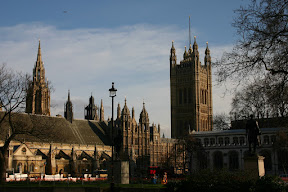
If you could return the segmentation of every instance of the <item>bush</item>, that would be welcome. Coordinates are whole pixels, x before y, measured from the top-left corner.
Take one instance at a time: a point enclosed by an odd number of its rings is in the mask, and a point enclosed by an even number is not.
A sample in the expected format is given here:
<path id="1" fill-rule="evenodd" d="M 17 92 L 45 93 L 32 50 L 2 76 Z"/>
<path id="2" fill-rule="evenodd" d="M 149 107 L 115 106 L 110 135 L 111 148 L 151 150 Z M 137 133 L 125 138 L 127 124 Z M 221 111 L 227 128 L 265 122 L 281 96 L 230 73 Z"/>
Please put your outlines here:
<path id="1" fill-rule="evenodd" d="M 249 191 L 253 192 L 272 191 L 278 192 L 285 191 L 284 188 L 283 182 L 280 181 L 279 178 L 268 176 L 256 179 L 248 172 L 240 171 L 234 172 L 230 172 L 223 170 L 216 170 L 212 171 L 208 170 L 204 170 L 197 173 L 195 173 L 188 177 L 184 181 L 174 182 L 168 182 L 167 186 L 167 191 L 174 191 L 178 192 L 183 191 L 191 191 L 191 190 L 199 192 L 224 192 L 222 191 L 228 192 Z"/>

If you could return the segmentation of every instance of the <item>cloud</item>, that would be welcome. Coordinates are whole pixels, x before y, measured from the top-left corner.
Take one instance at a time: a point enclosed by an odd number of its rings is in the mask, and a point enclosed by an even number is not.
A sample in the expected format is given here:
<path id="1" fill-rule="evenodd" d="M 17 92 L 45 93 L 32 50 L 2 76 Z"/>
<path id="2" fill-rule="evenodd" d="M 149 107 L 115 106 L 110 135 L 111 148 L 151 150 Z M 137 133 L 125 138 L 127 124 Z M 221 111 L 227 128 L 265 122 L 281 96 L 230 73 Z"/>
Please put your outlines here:
<path id="1" fill-rule="evenodd" d="M 155 26 L 142 24 L 109 29 L 98 28 L 92 29 L 83 29 L 61 30 L 54 27 L 40 23 L 32 23 L 0 28 L 0 62 L 5 63 L 14 68 L 31 74 L 36 58 L 39 37 L 41 40 L 42 57 L 46 71 L 46 75 L 53 84 L 55 91 L 51 94 L 52 115 L 60 114 L 63 115 L 64 108 L 64 104 L 67 98 L 68 89 L 71 89 L 71 97 L 74 107 L 74 118 L 84 118 L 84 106 L 88 104 L 88 100 L 92 92 L 95 99 L 96 104 L 100 105 L 100 100 L 103 99 L 106 120 L 111 113 L 111 99 L 107 90 L 111 87 L 111 82 L 115 81 L 115 86 L 118 90 L 115 100 L 116 105 L 119 101 L 123 107 L 125 95 L 127 98 L 127 103 L 130 109 L 134 105 L 137 122 L 143 105 L 143 99 L 146 104 L 150 119 L 150 123 L 160 123 L 161 129 L 166 136 L 170 136 L 170 100 L 169 57 L 171 45 L 171 41 L 174 40 L 177 51 L 178 63 L 182 55 L 186 39 L 187 30 L 183 30 L 173 26 Z M 222 88 L 213 88 L 213 97 L 214 111 L 227 111 L 227 98 L 224 100 L 219 96 Z M 209 45 L 213 58 L 222 56 L 222 50 L 228 50 L 232 47 L 228 45 L 219 46 L 215 45 Z M 201 58 L 204 58 L 205 42 L 203 45 L 198 43 Z"/>

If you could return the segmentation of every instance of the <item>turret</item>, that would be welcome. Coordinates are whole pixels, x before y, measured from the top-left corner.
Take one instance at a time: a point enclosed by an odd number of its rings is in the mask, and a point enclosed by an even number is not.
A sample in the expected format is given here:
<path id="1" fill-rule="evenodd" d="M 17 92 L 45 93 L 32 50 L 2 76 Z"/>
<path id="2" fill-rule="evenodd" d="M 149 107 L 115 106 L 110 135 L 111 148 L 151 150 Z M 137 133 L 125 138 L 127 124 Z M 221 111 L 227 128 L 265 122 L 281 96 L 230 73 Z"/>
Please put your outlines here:
<path id="1" fill-rule="evenodd" d="M 72 103 L 70 99 L 70 90 L 68 90 L 68 99 L 65 106 L 64 112 L 64 116 L 68 122 L 69 121 L 71 123 L 72 123 L 73 117 L 73 107 Z"/>
<path id="2" fill-rule="evenodd" d="M 188 56 L 188 54 L 186 50 L 186 46 L 185 45 L 185 50 L 183 56 L 184 61 Z"/>
<path id="3" fill-rule="evenodd" d="M 192 45 L 190 44 L 189 46 L 188 55 L 192 55 L 193 51 L 192 49 Z"/>
<path id="4" fill-rule="evenodd" d="M 194 41 L 193 48 L 193 52 L 195 56 L 199 57 L 198 46 L 197 42 L 196 41 L 196 36 L 194 36 Z"/>
<path id="5" fill-rule="evenodd" d="M 145 108 L 145 104 L 143 101 L 143 108 L 140 114 L 139 123 L 140 124 L 143 126 L 144 126 L 144 131 L 148 131 L 149 123 L 149 118 L 148 113 Z"/>
<path id="6" fill-rule="evenodd" d="M 174 68 L 175 67 L 177 62 L 176 51 L 174 47 L 174 41 L 172 41 L 172 46 L 170 52 L 170 71 L 171 73 L 171 68 Z"/>
<path id="7" fill-rule="evenodd" d="M 205 44 L 207 44 L 205 52 L 205 56 L 204 61 L 205 65 L 210 65 L 211 63 L 211 61 L 210 50 L 208 46 L 208 42 Z"/>
<path id="8" fill-rule="evenodd" d="M 121 112 L 120 103 L 118 103 L 117 110 L 117 119 L 120 119 L 121 117 Z"/>
<path id="9" fill-rule="evenodd" d="M 100 113 L 100 121 L 103 122 L 104 120 L 104 111 L 103 102 L 101 98 L 101 102 Z"/>

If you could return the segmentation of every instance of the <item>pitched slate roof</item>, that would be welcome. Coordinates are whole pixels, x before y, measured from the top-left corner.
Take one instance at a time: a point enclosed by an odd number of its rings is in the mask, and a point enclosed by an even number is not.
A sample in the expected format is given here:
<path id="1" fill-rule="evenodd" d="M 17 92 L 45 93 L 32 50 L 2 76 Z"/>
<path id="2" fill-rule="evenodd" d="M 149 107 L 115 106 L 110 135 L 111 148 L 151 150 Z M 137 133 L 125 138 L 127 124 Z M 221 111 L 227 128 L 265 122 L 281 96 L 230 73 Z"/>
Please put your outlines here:
<path id="1" fill-rule="evenodd" d="M 20 130 L 32 130 L 33 134 L 24 134 L 18 135 L 14 138 L 17 140 L 34 142 L 63 143 L 75 144 L 96 145 L 110 145 L 110 141 L 107 132 L 108 126 L 104 122 L 100 122 L 84 120 L 75 120 L 71 123 L 62 117 L 54 117 L 39 115 L 34 115 L 23 113 L 13 113 L 13 121 Z M 0 131 L 4 134 L 0 134 L 0 139 L 4 139 L 8 132 L 8 123 L 7 121 L 0 124 Z M 4 112 L 0 112 L 0 117 L 3 116 Z M 35 135 L 41 135 L 41 137 L 35 137 Z"/>

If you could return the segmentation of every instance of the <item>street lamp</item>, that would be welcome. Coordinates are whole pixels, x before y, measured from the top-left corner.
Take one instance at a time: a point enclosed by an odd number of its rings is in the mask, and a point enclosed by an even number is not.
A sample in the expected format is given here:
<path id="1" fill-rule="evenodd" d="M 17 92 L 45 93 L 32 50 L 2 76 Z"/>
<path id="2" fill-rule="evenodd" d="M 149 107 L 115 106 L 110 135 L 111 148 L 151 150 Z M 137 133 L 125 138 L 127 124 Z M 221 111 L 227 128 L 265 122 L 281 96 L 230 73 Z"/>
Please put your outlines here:
<path id="1" fill-rule="evenodd" d="M 116 91 L 118 90 L 114 88 L 114 82 L 112 82 L 112 88 L 109 89 L 110 96 L 112 99 L 112 117 L 111 121 L 112 125 L 112 134 L 111 132 L 112 140 L 112 179 L 111 188 L 113 192 L 114 186 L 114 117 L 113 119 L 114 115 L 114 98 L 116 95 Z"/>

